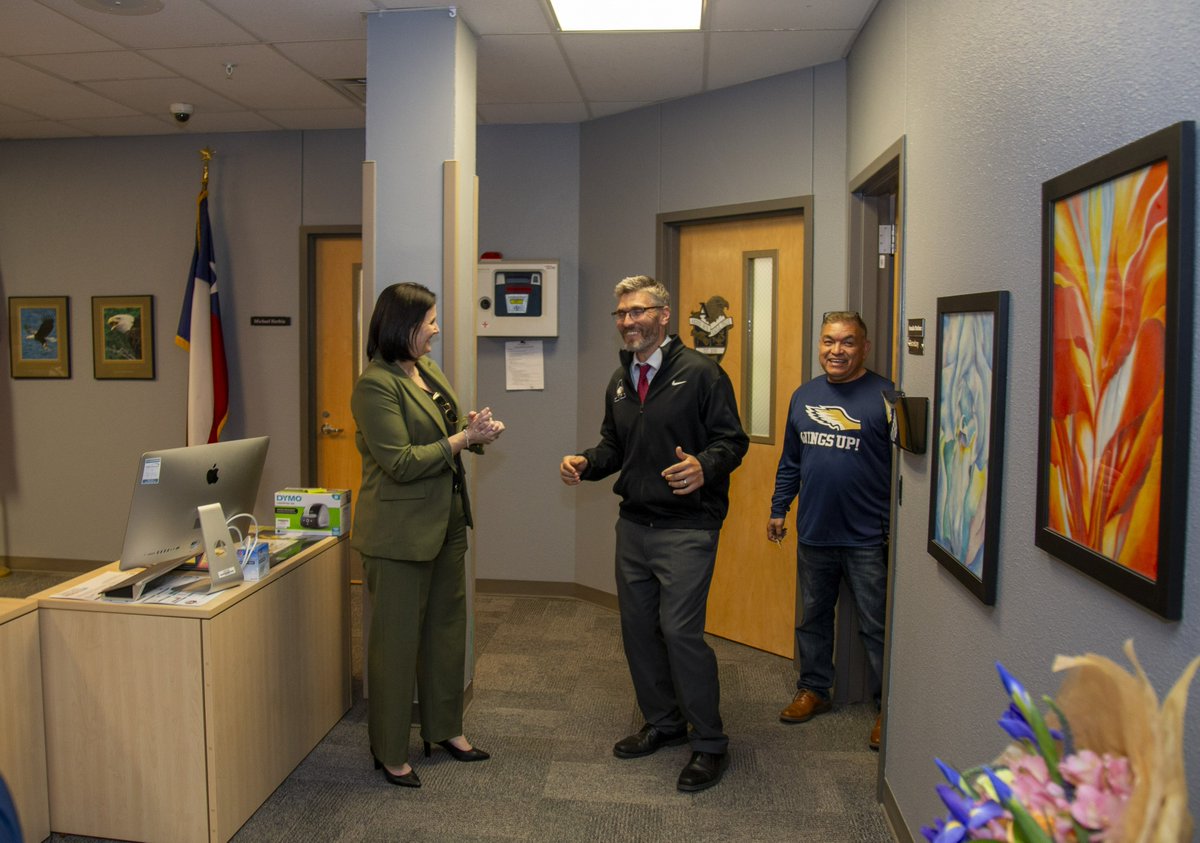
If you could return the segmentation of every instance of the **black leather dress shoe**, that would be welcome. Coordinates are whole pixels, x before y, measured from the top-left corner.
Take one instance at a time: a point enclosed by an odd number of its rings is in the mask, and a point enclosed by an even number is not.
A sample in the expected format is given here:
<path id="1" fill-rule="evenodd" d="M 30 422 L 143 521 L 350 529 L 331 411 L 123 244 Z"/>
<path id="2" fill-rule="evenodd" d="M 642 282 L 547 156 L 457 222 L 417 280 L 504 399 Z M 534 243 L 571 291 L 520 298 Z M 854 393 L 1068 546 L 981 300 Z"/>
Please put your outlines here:
<path id="1" fill-rule="evenodd" d="M 720 780 L 728 764 L 728 758 L 726 753 L 693 752 L 691 759 L 681 772 L 677 784 L 678 790 L 688 792 L 700 791 L 716 785 Z"/>
<path id="2" fill-rule="evenodd" d="M 374 763 L 376 771 L 382 769 L 385 778 L 390 784 L 398 786 L 413 788 L 417 788 L 421 787 L 421 782 L 414 769 L 410 768 L 410 772 L 403 774 L 394 774 L 373 754 Z"/>
<path id="3" fill-rule="evenodd" d="M 664 746 L 676 746 L 687 742 L 687 733 L 685 728 L 677 732 L 665 732 L 647 723 L 636 733 L 625 738 L 616 743 L 613 748 L 613 753 L 616 757 L 626 759 L 646 756 L 652 754 Z"/>
<path id="4" fill-rule="evenodd" d="M 470 749 L 464 750 L 456 746 L 449 740 L 437 741 L 437 744 L 449 752 L 454 759 L 461 762 L 473 762 L 486 760 L 490 758 L 490 754 L 480 748 L 474 747 Z M 426 741 L 423 743 L 425 758 L 431 758 L 431 747 L 430 742 Z"/>

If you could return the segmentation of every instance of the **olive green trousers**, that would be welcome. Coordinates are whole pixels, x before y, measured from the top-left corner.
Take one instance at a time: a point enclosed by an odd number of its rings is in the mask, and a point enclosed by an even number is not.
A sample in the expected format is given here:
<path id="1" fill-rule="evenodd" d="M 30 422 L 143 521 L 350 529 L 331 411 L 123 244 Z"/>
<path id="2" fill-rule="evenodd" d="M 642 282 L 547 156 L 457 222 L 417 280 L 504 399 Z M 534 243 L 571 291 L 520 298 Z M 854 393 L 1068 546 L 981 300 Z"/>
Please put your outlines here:
<path id="1" fill-rule="evenodd" d="M 367 655 L 369 739 L 376 758 L 389 767 L 398 768 L 408 761 L 414 684 L 417 690 L 422 738 L 432 743 L 462 734 L 466 632 L 466 597 L 464 559 L 467 546 L 465 521 L 457 495 L 443 547 L 433 561 L 411 561 L 364 556 L 363 562 L 373 606 Z"/>

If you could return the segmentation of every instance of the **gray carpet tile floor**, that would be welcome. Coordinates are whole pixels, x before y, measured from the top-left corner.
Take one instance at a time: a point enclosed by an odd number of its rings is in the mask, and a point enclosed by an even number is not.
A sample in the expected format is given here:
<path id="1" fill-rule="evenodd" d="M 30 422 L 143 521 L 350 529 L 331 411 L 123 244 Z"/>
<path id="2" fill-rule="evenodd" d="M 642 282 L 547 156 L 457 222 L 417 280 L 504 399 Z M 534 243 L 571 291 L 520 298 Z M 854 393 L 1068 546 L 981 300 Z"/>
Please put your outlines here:
<path id="1" fill-rule="evenodd" d="M 361 696 L 358 588 L 354 588 L 355 688 L 353 707 L 232 839 L 236 843 L 267 841 L 682 841 L 819 841 L 823 843 L 873 843 L 893 840 L 875 796 L 878 756 L 865 746 L 876 713 L 872 704 L 844 705 L 803 725 L 781 724 L 777 712 L 791 700 L 795 678 L 791 661 L 710 636 L 721 674 L 722 712 L 730 742 L 730 765 L 720 785 L 693 795 L 676 791 L 675 780 L 691 751 L 685 746 L 666 748 L 647 758 L 622 760 L 611 755 L 614 741 L 642 726 L 622 652 L 618 616 L 614 611 L 576 600 L 537 597 L 478 595 L 475 614 L 477 663 L 472 700 L 465 717 L 465 734 L 494 755 L 488 762 L 462 764 L 435 746 L 432 759 L 422 757 L 420 737 L 414 728 L 411 759 L 424 785 L 419 790 L 389 786 L 373 767 L 368 747 L 366 703 Z M 95 838 L 53 834 L 55 843 L 84 843 Z"/>

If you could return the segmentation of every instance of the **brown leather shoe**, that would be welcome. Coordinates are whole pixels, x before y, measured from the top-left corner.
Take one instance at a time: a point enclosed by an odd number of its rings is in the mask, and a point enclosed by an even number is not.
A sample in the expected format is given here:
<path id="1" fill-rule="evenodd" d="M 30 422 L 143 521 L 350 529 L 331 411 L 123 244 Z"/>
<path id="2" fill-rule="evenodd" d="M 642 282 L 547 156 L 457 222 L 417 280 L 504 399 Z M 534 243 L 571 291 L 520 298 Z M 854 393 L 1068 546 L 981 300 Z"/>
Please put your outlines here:
<path id="1" fill-rule="evenodd" d="M 787 723 L 798 723 L 805 722 L 817 715 L 830 711 L 833 703 L 808 689 L 802 689 L 797 692 L 792 703 L 780 713 L 780 721 Z"/>
<path id="2" fill-rule="evenodd" d="M 878 751 L 880 747 L 881 737 L 881 714 L 879 714 L 870 732 L 868 744 L 871 750 Z"/>

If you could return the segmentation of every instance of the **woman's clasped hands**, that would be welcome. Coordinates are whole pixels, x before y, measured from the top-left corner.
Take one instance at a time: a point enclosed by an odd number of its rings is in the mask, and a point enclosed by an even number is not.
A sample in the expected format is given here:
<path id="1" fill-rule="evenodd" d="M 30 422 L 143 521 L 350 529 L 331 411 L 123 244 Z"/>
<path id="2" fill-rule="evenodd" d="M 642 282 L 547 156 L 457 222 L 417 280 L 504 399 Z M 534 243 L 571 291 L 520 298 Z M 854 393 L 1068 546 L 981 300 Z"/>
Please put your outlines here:
<path id="1" fill-rule="evenodd" d="M 468 444 L 490 444 L 496 440 L 505 429 L 504 423 L 493 417 L 490 407 L 486 407 L 481 410 L 468 412 L 468 423 L 464 431 L 468 439 Z"/>

